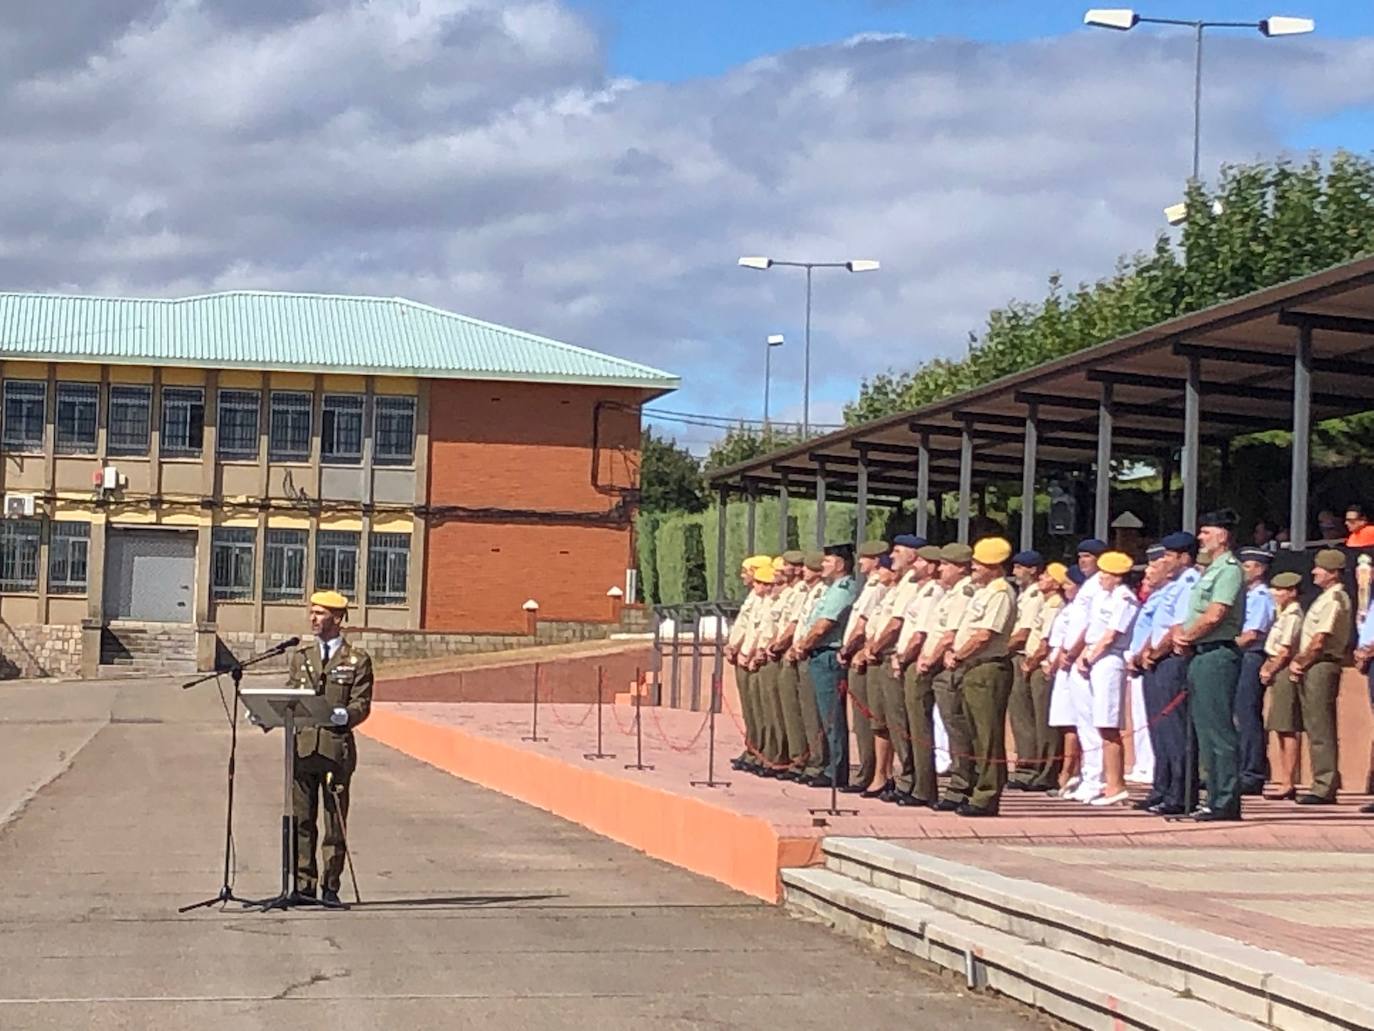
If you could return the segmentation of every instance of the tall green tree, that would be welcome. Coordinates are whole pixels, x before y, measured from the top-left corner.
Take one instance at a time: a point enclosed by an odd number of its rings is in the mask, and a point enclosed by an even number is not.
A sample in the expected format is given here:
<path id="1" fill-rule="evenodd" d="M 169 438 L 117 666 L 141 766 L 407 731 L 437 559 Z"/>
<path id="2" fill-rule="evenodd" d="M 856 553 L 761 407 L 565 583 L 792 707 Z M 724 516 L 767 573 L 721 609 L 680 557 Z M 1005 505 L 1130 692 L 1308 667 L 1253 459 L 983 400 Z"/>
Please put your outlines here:
<path id="1" fill-rule="evenodd" d="M 712 446 L 703 464 L 707 470 L 722 468 L 746 461 L 796 443 L 801 439 L 799 433 L 784 431 L 769 427 L 761 431 L 748 428 L 742 424 L 731 429 Z"/>
<path id="2" fill-rule="evenodd" d="M 699 463 L 692 454 L 672 440 L 658 435 L 650 428 L 645 428 L 642 439 L 640 478 L 640 510 L 646 513 L 663 513 L 676 511 L 699 512 L 707 508 L 707 494 Z"/>

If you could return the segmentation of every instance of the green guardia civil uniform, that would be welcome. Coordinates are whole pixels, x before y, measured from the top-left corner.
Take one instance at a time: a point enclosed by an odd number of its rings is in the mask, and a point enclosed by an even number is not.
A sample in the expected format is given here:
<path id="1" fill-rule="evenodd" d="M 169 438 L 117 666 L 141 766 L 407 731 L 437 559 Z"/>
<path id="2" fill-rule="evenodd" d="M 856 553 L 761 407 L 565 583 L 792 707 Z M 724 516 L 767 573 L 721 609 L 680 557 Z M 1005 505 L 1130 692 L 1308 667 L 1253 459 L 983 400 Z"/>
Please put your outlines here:
<path id="1" fill-rule="evenodd" d="M 1240 563 L 1231 551 L 1217 554 L 1192 589 L 1187 627 L 1191 628 L 1212 604 L 1226 605 L 1226 614 L 1206 636 L 1192 643 L 1195 654 L 1188 668 L 1192 717 L 1198 743 L 1198 763 L 1207 771 L 1208 807 L 1215 813 L 1238 816 L 1240 808 L 1239 781 L 1239 739 L 1234 720 L 1234 701 L 1240 670 L 1240 653 L 1235 643 L 1244 619 L 1244 577 Z"/>
<path id="2" fill-rule="evenodd" d="M 309 689 L 324 695 L 333 706 L 347 711 L 347 724 L 304 728 L 297 730 L 293 806 L 296 829 L 296 891 L 312 895 L 319 881 L 325 890 L 338 892 L 346 856 L 346 828 L 351 781 L 358 757 L 353 730 L 369 717 L 374 683 L 372 661 L 366 651 L 336 637 L 326 662 L 319 638 L 312 638 L 290 654 L 288 688 Z M 324 834 L 320 850 L 324 868 L 319 872 L 316 862 L 317 826 L 321 797 L 324 804 Z"/>

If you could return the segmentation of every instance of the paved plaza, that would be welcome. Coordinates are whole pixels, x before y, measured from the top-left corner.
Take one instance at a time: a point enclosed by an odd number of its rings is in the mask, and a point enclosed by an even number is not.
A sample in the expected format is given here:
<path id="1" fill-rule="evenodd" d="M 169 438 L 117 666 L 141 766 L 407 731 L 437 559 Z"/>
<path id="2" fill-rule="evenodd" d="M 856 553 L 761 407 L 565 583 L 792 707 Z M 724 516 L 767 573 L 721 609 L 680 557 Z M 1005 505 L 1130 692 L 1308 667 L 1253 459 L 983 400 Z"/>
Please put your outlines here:
<path id="1" fill-rule="evenodd" d="M 296 912 L 281 916 L 206 909 L 178 916 L 176 907 L 217 892 L 221 876 L 226 722 L 212 686 L 183 693 L 173 681 L 129 681 L 112 683 L 21 683 L 0 687 L 0 867 L 6 874 L 0 902 L 0 1026 L 7 1028 L 252 1029 L 270 1027 L 357 1029 L 496 1026 L 504 1028 L 835 1028 L 861 1018 L 866 1026 L 1010 1029 L 1049 1026 L 1043 1018 L 847 940 L 709 881 L 662 864 L 535 809 L 446 775 L 374 742 L 364 741 L 351 818 L 363 904 L 346 913 Z M 239 756 L 235 888 L 245 895 L 270 895 L 277 885 L 281 772 L 278 738 L 244 727 Z"/>

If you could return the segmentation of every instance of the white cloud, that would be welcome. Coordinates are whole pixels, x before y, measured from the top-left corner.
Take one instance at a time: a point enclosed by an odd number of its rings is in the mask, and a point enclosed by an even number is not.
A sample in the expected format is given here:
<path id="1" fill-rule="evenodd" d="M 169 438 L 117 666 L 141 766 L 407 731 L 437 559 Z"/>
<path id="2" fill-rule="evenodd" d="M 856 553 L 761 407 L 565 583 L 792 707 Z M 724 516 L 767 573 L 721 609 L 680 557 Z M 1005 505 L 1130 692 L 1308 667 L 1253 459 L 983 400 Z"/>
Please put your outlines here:
<path id="1" fill-rule="evenodd" d="M 961 349 L 990 306 L 1040 295 L 1052 269 L 1073 281 L 1106 273 L 1120 252 L 1149 246 L 1189 167 L 1191 45 L 1180 37 L 1086 33 L 1009 45 L 871 35 L 757 59 L 718 77 L 670 85 L 611 78 L 593 28 L 554 0 L 222 0 L 72 0 L 32 6 L 0 26 L 0 112 L 7 126 L 4 165 L 8 204 L 0 214 L 0 265 L 7 288 L 168 294 L 241 286 L 399 294 L 665 366 L 688 379 L 674 406 L 755 415 L 765 333 L 785 330 L 792 345 L 775 370 L 775 411 L 790 410 L 800 386 L 802 277 L 785 269 L 757 275 L 733 267 L 741 252 L 814 259 L 878 257 L 879 274 L 816 274 L 814 408 L 831 414 L 864 374 Z M 1205 164 L 1272 154 L 1291 121 L 1374 100 L 1374 41 L 1221 41 L 1208 52 Z"/>

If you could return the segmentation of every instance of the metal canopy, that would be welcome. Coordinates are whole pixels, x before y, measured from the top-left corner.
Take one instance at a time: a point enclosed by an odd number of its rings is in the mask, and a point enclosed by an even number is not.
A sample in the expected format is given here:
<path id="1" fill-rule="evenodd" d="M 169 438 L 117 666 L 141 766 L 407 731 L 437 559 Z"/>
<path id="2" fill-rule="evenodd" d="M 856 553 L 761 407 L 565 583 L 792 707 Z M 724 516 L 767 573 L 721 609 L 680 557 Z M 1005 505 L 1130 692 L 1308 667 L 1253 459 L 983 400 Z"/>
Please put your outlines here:
<path id="1" fill-rule="evenodd" d="M 1039 469 L 1092 469 L 1099 455 L 1099 428 L 1109 427 L 1113 456 L 1167 460 L 1184 442 L 1190 363 L 1197 363 L 1198 441 L 1218 445 L 1240 434 L 1265 430 L 1292 431 L 1301 418 L 1314 422 L 1374 409 L 1374 258 L 1366 258 L 1257 292 L 1052 361 L 944 400 L 833 433 L 708 474 L 713 488 L 740 491 L 748 480 L 776 485 L 785 467 L 789 488 L 814 481 L 822 466 L 830 499 L 843 482 L 851 493 L 855 465 L 837 455 L 865 456 L 870 464 L 869 493 L 877 496 L 884 487 L 916 496 L 919 444 L 928 445 L 930 491 L 959 489 L 961 444 L 967 431 L 972 444 L 971 485 L 1022 480 L 1028 416 L 1038 420 L 1032 458 Z M 1310 382 L 1310 413 L 1295 412 L 1295 374 Z M 1294 371 L 1304 334 L 1311 340 L 1311 359 L 1298 374 Z M 906 465 L 911 474 L 891 472 L 893 465 Z M 1110 397 L 1108 416 L 1102 414 L 1105 397 Z"/>

